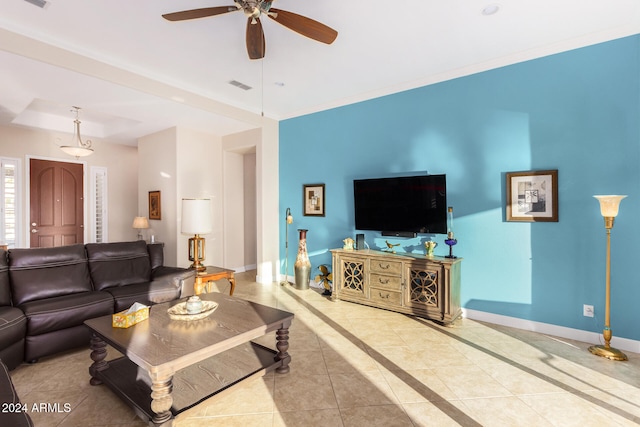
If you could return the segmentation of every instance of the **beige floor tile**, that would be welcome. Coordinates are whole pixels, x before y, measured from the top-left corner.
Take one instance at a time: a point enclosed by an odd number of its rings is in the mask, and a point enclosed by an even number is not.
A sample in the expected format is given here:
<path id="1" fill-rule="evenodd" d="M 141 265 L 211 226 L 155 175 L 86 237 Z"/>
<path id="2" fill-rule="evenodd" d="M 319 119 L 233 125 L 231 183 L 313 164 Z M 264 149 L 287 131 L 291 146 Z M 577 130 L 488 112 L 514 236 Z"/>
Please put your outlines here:
<path id="1" fill-rule="evenodd" d="M 475 420 L 464 412 L 465 407 L 458 401 L 453 400 L 444 401 L 417 403 L 409 403 L 402 406 L 415 427 L 456 427 L 462 426 L 482 427 Z"/>
<path id="2" fill-rule="evenodd" d="M 459 319 L 447 327 L 427 320 L 353 303 L 330 300 L 317 289 L 299 290 L 290 285 L 255 283 L 254 271 L 236 274 L 237 286 L 234 296 L 292 312 L 296 315 L 289 331 L 291 371 L 283 375 L 272 373 L 245 382 L 180 414 L 173 424 L 178 427 L 207 426 L 314 427 L 367 426 L 547 426 L 627 426 L 640 424 L 640 354 L 628 353 L 629 362 L 612 362 L 588 353 L 589 344 L 467 319 Z M 71 404 L 70 413 L 32 413 L 36 426 L 53 427 L 143 427 L 145 423 L 105 386 L 92 387 L 88 384 L 89 348 L 82 348 L 43 358 L 34 365 L 25 364 L 10 372 L 17 390 L 25 403 Z M 257 340 L 268 348 L 275 348 L 275 333 Z M 108 359 L 122 356 L 109 347 Z M 219 290 L 226 293 L 226 282 L 220 282 Z"/>
<path id="3" fill-rule="evenodd" d="M 412 427 L 413 423 L 401 406 L 393 405 L 382 405 L 378 406 L 374 406 L 354 407 L 341 410 L 344 427 Z"/>
<path id="4" fill-rule="evenodd" d="M 457 397 L 431 369 L 425 369 L 421 370 L 395 371 L 383 371 L 383 375 L 397 398 L 402 403 L 412 403 L 456 399 Z"/>
<path id="5" fill-rule="evenodd" d="M 274 409 L 273 397 L 274 391 L 274 376 L 262 377 L 264 378 L 251 379 L 244 382 L 242 386 L 231 389 L 223 393 L 218 397 L 204 401 L 200 405 L 200 410 L 204 410 L 206 416 L 240 415 L 256 413 L 272 413 Z"/>
<path id="6" fill-rule="evenodd" d="M 337 351 L 331 348 L 323 348 L 322 353 L 329 373 L 349 373 L 373 371 L 378 371 L 378 365 L 365 348 L 356 346 L 345 347 Z"/>
<path id="7" fill-rule="evenodd" d="M 614 425 L 610 417 L 599 410 L 597 405 L 593 404 L 581 397 L 570 393 L 561 393 L 557 394 L 551 394 L 518 396 L 521 400 L 554 425 L 559 426 L 609 426 Z"/>
<path id="8" fill-rule="evenodd" d="M 322 352 L 318 350 L 292 350 L 290 347 L 289 353 L 291 357 L 290 368 L 291 369 L 290 374 L 295 375 L 299 373 L 309 375 L 327 375 L 328 373 L 326 364 Z"/>
<path id="9" fill-rule="evenodd" d="M 82 402 L 69 413 L 59 425 L 66 427 L 97 426 L 122 424 L 137 421 L 134 411 L 130 408 L 117 396 L 113 393 L 104 385 L 89 388 L 87 396 Z"/>
<path id="10" fill-rule="evenodd" d="M 329 409 L 338 407 L 331 383 L 328 375 L 294 375 L 287 374 L 275 376 L 275 383 L 274 401 L 276 410 L 281 412 L 302 411 L 320 409 Z"/>
<path id="11" fill-rule="evenodd" d="M 559 393 L 565 391 L 558 382 L 547 377 L 532 369 L 527 370 L 508 364 L 503 363 L 501 364 L 489 364 L 482 366 L 482 369 L 494 379 L 515 395 L 550 393 Z"/>
<path id="12" fill-rule="evenodd" d="M 278 412 L 274 414 L 273 427 L 343 427 L 342 418 L 339 409 L 324 409 L 322 410 L 299 411 L 287 412 Z"/>
<path id="13" fill-rule="evenodd" d="M 331 374 L 330 378 L 338 405 L 341 409 L 365 406 L 395 404 L 399 402 L 383 376 L 381 372 L 359 372 L 361 373 Z"/>
<path id="14" fill-rule="evenodd" d="M 477 366 L 457 366 L 455 367 L 450 367 L 434 368 L 434 371 L 447 387 L 460 399 L 486 397 L 504 397 L 513 395 L 510 391 Z"/>
<path id="15" fill-rule="evenodd" d="M 493 398 L 465 399 L 460 403 L 470 410 L 465 412 L 476 420 L 483 426 L 508 427 L 553 427 L 551 423 L 522 401 L 516 397 L 501 397 Z"/>
<path id="16" fill-rule="evenodd" d="M 610 418 L 614 422 L 624 426 L 631 425 L 640 425 L 640 390 L 625 388 L 621 389 L 597 390 L 585 392 L 587 400 L 592 404 L 596 405 L 596 409 Z"/>
<path id="17" fill-rule="evenodd" d="M 260 427 L 271 426 L 273 423 L 273 413 L 265 413 L 263 414 L 252 414 L 229 416 L 195 418 L 178 418 L 174 424 L 174 427 L 206 427 L 213 426 L 236 427 Z"/>

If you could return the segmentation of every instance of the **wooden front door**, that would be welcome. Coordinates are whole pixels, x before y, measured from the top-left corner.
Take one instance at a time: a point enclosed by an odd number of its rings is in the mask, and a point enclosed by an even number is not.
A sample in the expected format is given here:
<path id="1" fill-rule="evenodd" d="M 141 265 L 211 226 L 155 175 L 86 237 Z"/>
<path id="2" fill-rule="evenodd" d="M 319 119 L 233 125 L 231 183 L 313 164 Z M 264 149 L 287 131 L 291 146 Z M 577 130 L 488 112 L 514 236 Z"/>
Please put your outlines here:
<path id="1" fill-rule="evenodd" d="M 69 163 L 32 159 L 30 159 L 30 247 L 50 247 L 84 243 L 83 210 L 83 164 Z"/>

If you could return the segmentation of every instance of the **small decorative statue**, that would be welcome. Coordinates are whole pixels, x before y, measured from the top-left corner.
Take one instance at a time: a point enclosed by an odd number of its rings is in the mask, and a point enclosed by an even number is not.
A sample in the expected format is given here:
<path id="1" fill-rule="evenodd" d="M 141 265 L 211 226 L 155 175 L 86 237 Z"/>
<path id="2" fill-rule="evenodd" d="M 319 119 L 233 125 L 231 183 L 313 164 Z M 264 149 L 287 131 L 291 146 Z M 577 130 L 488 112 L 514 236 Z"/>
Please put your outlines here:
<path id="1" fill-rule="evenodd" d="M 437 242 L 433 241 L 426 241 L 424 244 L 426 251 L 426 256 L 429 257 L 433 257 L 434 255 L 434 250 L 436 246 L 437 248 Z"/>
<path id="2" fill-rule="evenodd" d="M 396 244 L 393 244 L 391 243 L 387 240 L 385 240 L 386 245 L 388 249 L 384 251 L 386 252 L 390 252 L 394 254 L 396 253 L 394 247 L 399 246 L 400 246 L 400 243 Z"/>
<path id="3" fill-rule="evenodd" d="M 316 282 L 322 283 L 325 289 L 322 295 L 331 296 L 332 292 L 331 290 L 332 274 L 326 265 L 321 265 L 317 268 L 321 271 L 321 274 L 316 276 L 315 279 Z"/>
<path id="4" fill-rule="evenodd" d="M 353 250 L 354 248 L 354 240 L 351 238 L 349 237 L 343 240 L 343 249 L 346 250 Z"/>

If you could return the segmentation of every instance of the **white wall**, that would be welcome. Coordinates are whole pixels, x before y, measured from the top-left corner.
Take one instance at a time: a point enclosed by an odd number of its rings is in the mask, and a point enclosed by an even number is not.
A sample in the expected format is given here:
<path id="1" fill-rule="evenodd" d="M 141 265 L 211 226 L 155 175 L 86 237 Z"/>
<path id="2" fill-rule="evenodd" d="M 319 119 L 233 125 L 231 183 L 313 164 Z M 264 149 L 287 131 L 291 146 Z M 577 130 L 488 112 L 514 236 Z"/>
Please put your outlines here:
<path id="1" fill-rule="evenodd" d="M 131 227 L 133 219 L 137 214 L 137 199 L 138 195 L 136 186 L 131 184 L 138 181 L 138 158 L 137 149 L 133 147 L 110 143 L 106 140 L 91 138 L 95 154 L 80 159 L 85 165 L 85 175 L 88 175 L 90 166 L 98 166 L 107 168 L 108 178 L 108 242 L 136 240 L 137 231 Z M 57 147 L 71 141 L 72 135 L 68 134 L 28 129 L 14 126 L 0 126 L 0 156 L 20 158 L 23 175 L 22 202 L 22 224 L 28 224 L 29 218 L 29 202 L 25 196 L 28 188 L 27 159 L 32 157 L 65 162 L 77 162 L 75 158 L 65 154 Z M 28 232 L 25 228 L 20 235 L 22 239 L 21 246 L 28 246 L 28 240 L 24 237 Z M 86 236 L 90 236 L 93 230 L 87 226 Z"/>
<path id="2" fill-rule="evenodd" d="M 224 181 L 224 216 L 225 220 L 224 235 L 224 247 L 225 263 L 228 267 L 236 270 L 243 269 L 245 264 L 244 259 L 245 234 L 250 234 L 251 232 L 246 233 L 244 220 L 245 216 L 244 193 L 244 154 L 236 152 L 224 151 L 223 154 L 225 172 L 223 177 Z M 253 228 L 255 231 L 255 224 Z"/>
<path id="3" fill-rule="evenodd" d="M 190 236 L 181 234 L 181 204 L 182 198 L 208 198 L 212 200 L 213 232 L 202 236 L 205 240 L 206 265 L 224 266 L 223 237 L 223 226 L 222 173 L 221 141 L 219 137 L 183 128 L 178 128 L 177 139 L 177 175 L 178 179 L 177 194 L 175 201 L 178 212 L 178 226 L 176 235 L 178 251 L 178 266 L 188 266 L 188 240 Z"/>
<path id="4" fill-rule="evenodd" d="M 278 208 L 279 200 L 278 196 L 279 164 L 279 125 L 277 121 L 264 118 L 261 141 L 256 150 L 256 164 L 257 186 L 256 190 L 257 214 L 257 233 L 258 237 L 257 244 L 257 282 L 266 283 L 279 280 L 278 266 L 279 262 L 279 225 L 280 225 Z"/>
<path id="5" fill-rule="evenodd" d="M 257 199 L 256 152 L 257 146 L 261 145 L 262 132 L 258 129 L 251 130 L 223 137 L 224 174 L 225 220 L 225 253 L 227 265 L 239 271 L 257 268 L 257 248 L 259 238 L 257 228 Z"/>
<path id="6" fill-rule="evenodd" d="M 255 153 L 248 153 L 243 156 L 244 164 L 244 228 L 245 232 L 244 239 L 244 265 L 246 269 L 252 269 L 256 268 L 257 262 L 257 238 L 256 185 L 256 154 Z"/>
<path id="7" fill-rule="evenodd" d="M 279 280 L 277 271 L 278 259 L 278 122 L 264 118 L 263 129 L 256 129 L 223 137 L 219 137 L 181 128 L 174 128 L 139 139 L 140 161 L 139 193 L 142 206 L 146 206 L 147 193 L 151 190 L 162 190 L 163 219 L 152 226 L 159 234 L 159 240 L 165 242 L 165 260 L 168 265 L 188 266 L 187 251 L 188 236 L 180 234 L 180 211 L 182 198 L 207 197 L 212 199 L 214 229 L 212 233 L 204 236 L 206 240 L 206 264 L 239 269 L 255 264 L 258 268 L 256 281 L 268 283 Z M 255 226 L 250 232 L 246 221 L 254 222 Z M 255 151 L 255 160 L 243 157 Z M 245 175 L 245 167 L 254 169 Z"/>
<path id="8" fill-rule="evenodd" d="M 138 180 L 137 184 L 138 198 L 137 215 L 149 217 L 149 191 L 160 191 L 160 220 L 149 220 L 149 229 L 144 232 L 147 241 L 152 234 L 156 241 L 165 243 L 164 251 L 165 265 L 175 265 L 176 255 L 175 235 L 176 229 L 176 218 L 177 214 L 174 201 L 176 196 L 176 171 L 175 156 L 176 150 L 175 143 L 176 129 L 172 128 L 143 137 L 138 140 L 138 150 L 140 161 Z"/>

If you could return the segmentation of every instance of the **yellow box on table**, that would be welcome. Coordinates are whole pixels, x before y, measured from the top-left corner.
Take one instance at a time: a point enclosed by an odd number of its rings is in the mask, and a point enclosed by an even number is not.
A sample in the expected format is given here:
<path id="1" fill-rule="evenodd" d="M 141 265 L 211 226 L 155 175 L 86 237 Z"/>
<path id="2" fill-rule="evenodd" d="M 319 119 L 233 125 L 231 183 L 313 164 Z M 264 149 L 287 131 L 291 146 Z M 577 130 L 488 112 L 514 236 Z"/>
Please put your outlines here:
<path id="1" fill-rule="evenodd" d="M 144 320 L 148 319 L 149 315 L 149 306 L 142 304 L 138 303 L 134 303 L 129 309 L 113 314 L 112 319 L 112 326 L 115 328 L 128 328 Z"/>

